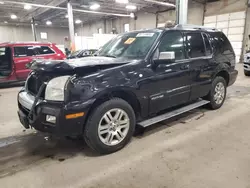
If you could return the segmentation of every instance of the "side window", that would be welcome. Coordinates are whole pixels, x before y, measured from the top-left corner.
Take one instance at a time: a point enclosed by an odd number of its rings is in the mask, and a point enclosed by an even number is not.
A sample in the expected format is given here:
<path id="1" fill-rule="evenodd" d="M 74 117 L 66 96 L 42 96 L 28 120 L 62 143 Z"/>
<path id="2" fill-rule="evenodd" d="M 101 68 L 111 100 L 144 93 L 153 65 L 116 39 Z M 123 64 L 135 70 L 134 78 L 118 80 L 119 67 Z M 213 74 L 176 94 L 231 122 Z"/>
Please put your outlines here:
<path id="1" fill-rule="evenodd" d="M 225 35 L 226 34 L 221 33 L 220 40 L 224 48 L 223 51 L 229 51 L 233 52 L 233 48 L 232 48 L 231 44 L 228 39 Z"/>
<path id="2" fill-rule="evenodd" d="M 202 36 L 201 37 L 201 33 L 187 33 L 186 37 L 187 47 L 187 52 L 189 57 L 191 58 L 195 58 L 205 56 L 205 48 Z"/>
<path id="3" fill-rule="evenodd" d="M 219 32 L 216 32 L 212 33 L 208 33 L 210 34 L 213 45 L 214 46 L 216 50 L 215 53 L 224 53 L 228 51 L 231 52 L 233 52 L 233 49 L 229 41 L 225 35 L 223 33 Z"/>
<path id="4" fill-rule="evenodd" d="M 23 57 L 27 56 L 26 49 L 25 47 L 14 47 L 14 56 L 17 57 Z"/>
<path id="5" fill-rule="evenodd" d="M 37 52 L 39 55 L 54 54 L 55 53 L 50 47 L 46 46 L 36 46 L 35 48 Z"/>
<path id="6" fill-rule="evenodd" d="M 30 47 L 26 47 L 27 56 L 35 56 L 36 54 L 34 50 L 34 47 L 32 46 L 28 46 Z"/>
<path id="7" fill-rule="evenodd" d="M 14 56 L 17 57 L 22 57 L 33 56 L 35 55 L 34 48 L 31 46 L 25 47 L 19 46 L 21 47 L 14 47 Z"/>
<path id="8" fill-rule="evenodd" d="M 203 33 L 203 35 L 202 33 L 205 44 L 205 50 L 206 48 L 205 54 L 207 55 L 211 55 L 212 53 L 212 49 L 208 39 L 207 35 Z"/>
<path id="9" fill-rule="evenodd" d="M 174 51 L 175 53 L 175 58 L 176 60 L 180 60 L 185 58 L 183 38 L 182 34 L 178 31 L 173 31 L 166 33 L 161 40 L 161 42 L 159 46 L 159 52 L 167 52 Z"/>

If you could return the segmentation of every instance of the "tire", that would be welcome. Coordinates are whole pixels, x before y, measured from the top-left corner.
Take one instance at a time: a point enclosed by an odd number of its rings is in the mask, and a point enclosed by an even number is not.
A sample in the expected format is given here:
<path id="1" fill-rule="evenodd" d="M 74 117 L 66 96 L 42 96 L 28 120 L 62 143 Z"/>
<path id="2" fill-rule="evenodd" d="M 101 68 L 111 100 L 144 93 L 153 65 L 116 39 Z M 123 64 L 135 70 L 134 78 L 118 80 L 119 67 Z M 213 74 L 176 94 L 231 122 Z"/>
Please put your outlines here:
<path id="1" fill-rule="evenodd" d="M 85 141 L 90 148 L 94 150 L 100 154 L 109 154 L 117 151 L 123 148 L 131 139 L 134 132 L 135 128 L 136 121 L 135 114 L 131 106 L 125 101 L 118 98 L 114 98 L 110 100 L 103 103 L 94 109 L 90 115 L 87 121 L 84 131 L 84 137 Z M 117 120 L 111 120 L 112 118 Z M 117 113 L 118 117 L 116 118 Z M 102 131 L 99 130 L 102 129 Z"/>
<path id="2" fill-rule="evenodd" d="M 244 70 L 245 77 L 246 76 L 250 76 L 250 71 Z"/>
<path id="3" fill-rule="evenodd" d="M 224 78 L 219 76 L 213 80 L 211 87 L 211 89 L 206 99 L 210 101 L 209 105 L 208 105 L 210 108 L 214 110 L 218 109 L 223 105 L 226 98 L 227 90 L 227 84 Z M 219 97 L 216 98 L 215 93 L 216 95 L 216 89 L 217 87 L 217 92 L 220 85 L 221 87 L 221 89 L 220 89 L 222 93 L 221 92 L 222 99 Z M 218 94 L 217 95 L 218 97 Z"/>

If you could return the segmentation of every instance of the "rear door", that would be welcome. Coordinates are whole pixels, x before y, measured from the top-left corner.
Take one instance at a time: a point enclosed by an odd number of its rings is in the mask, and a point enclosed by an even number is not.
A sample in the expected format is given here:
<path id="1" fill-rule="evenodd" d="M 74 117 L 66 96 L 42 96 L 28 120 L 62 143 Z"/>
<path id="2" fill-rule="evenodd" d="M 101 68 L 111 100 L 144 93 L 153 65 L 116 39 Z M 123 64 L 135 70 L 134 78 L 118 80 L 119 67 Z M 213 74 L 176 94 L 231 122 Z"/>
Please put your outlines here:
<path id="1" fill-rule="evenodd" d="M 36 53 L 36 58 L 39 59 L 52 59 L 54 60 L 59 59 L 59 55 L 58 57 L 56 53 L 52 48 L 52 47 L 44 45 L 36 45 L 35 44 L 34 49 Z"/>
<path id="2" fill-rule="evenodd" d="M 25 80 L 27 77 L 30 71 L 31 70 L 27 68 L 26 65 L 32 61 L 36 56 L 33 46 L 14 46 L 13 49 L 13 53 L 15 66 L 16 76 L 18 80 Z"/>
<path id="3" fill-rule="evenodd" d="M 211 85 L 213 69 L 213 65 L 212 50 L 210 42 L 208 37 L 207 34 L 199 32 L 189 32 L 187 33 L 186 34 L 186 40 L 187 54 L 189 58 L 190 64 L 190 70 L 192 81 L 191 88 L 191 92 L 190 99 L 196 99 L 203 96 L 207 95 L 210 89 Z"/>

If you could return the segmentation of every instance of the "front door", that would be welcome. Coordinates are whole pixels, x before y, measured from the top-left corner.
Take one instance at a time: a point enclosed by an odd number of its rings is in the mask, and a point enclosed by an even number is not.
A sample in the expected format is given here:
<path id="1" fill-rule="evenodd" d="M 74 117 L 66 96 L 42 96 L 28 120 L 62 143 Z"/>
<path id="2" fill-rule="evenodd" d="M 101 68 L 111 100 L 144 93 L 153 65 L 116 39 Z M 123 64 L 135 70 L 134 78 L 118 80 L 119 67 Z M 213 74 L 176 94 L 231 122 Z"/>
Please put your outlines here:
<path id="1" fill-rule="evenodd" d="M 1 80 L 1 79 L 5 79 L 11 75 L 13 67 L 12 60 L 12 56 L 11 49 L 12 48 L 3 46 L 1 47 L 0 48 L 0 82 Z"/>
<path id="2" fill-rule="evenodd" d="M 37 56 L 34 55 L 36 55 L 34 51 L 34 47 L 32 46 L 16 46 L 13 51 L 14 55 L 14 61 L 16 69 L 16 76 L 18 80 L 25 80 L 27 77 L 30 71 L 31 70 L 26 67 L 26 65 L 29 63 Z"/>
<path id="3" fill-rule="evenodd" d="M 149 91 L 150 109 L 150 113 L 156 113 L 160 111 L 186 102 L 189 100 L 190 92 L 191 78 L 190 76 L 189 61 L 186 57 L 185 53 L 183 36 L 181 32 L 177 31 L 169 31 L 161 38 L 160 42 L 161 41 L 154 55 L 154 59 L 158 59 L 161 52 L 174 52 L 175 56 L 175 60 L 173 62 L 167 61 L 162 60 L 161 64 L 152 66 L 152 70 L 154 74 L 152 81 L 152 85 L 154 85 L 153 89 Z"/>

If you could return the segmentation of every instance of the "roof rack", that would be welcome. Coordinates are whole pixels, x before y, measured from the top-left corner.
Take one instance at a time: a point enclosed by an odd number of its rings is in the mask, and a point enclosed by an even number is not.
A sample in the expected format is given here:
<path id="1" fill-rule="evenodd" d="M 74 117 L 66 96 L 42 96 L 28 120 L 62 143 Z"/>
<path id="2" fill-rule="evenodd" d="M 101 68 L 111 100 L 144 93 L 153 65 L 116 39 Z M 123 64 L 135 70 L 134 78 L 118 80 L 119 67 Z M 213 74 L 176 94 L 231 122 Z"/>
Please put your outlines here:
<path id="1" fill-rule="evenodd" d="M 209 30 L 218 31 L 216 30 L 218 29 L 209 27 L 197 25 L 186 24 L 184 25 L 180 24 L 177 24 L 175 27 L 175 28 L 180 29 L 194 29 L 205 30 Z"/>

